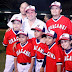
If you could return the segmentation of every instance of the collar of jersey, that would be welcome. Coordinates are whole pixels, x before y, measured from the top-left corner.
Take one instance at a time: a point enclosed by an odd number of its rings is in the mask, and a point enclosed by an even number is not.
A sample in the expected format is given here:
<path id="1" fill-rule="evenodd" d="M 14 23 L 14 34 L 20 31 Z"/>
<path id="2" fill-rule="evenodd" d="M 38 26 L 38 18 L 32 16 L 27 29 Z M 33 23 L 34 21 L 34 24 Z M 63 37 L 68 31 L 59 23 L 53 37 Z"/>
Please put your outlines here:
<path id="1" fill-rule="evenodd" d="M 40 40 L 38 39 L 36 39 L 37 44 L 40 43 Z"/>
<path id="2" fill-rule="evenodd" d="M 19 31 L 14 31 L 12 28 L 13 33 L 14 33 L 16 36 Z"/>
<path id="3" fill-rule="evenodd" d="M 61 14 L 60 17 L 58 19 L 54 19 L 52 18 L 53 21 L 56 22 L 63 16 Z"/>
<path id="4" fill-rule="evenodd" d="M 27 45 L 28 44 L 28 40 L 23 46 L 20 42 L 21 47 L 23 47 Z"/>
<path id="5" fill-rule="evenodd" d="M 67 54 L 71 52 L 72 51 L 72 47 L 71 49 L 65 50 L 65 51 Z"/>
<path id="6" fill-rule="evenodd" d="M 54 42 L 53 44 L 48 46 L 50 50 L 56 43 Z"/>

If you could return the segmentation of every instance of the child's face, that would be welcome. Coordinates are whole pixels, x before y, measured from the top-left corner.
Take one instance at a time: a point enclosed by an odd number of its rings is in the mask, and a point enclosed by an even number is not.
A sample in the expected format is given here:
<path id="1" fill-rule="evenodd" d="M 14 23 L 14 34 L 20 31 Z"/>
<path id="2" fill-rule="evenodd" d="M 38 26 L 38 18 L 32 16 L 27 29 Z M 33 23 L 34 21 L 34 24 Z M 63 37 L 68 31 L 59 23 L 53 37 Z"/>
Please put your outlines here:
<path id="1" fill-rule="evenodd" d="M 18 21 L 14 21 L 13 23 L 13 27 L 14 31 L 19 31 L 21 27 L 22 24 Z"/>
<path id="2" fill-rule="evenodd" d="M 34 33 L 36 39 L 37 37 L 37 39 L 42 37 L 43 32 L 41 31 L 35 30 Z"/>
<path id="3" fill-rule="evenodd" d="M 20 34 L 19 37 L 19 41 L 21 44 L 25 44 L 27 41 L 28 37 L 22 34 Z"/>
<path id="4" fill-rule="evenodd" d="M 70 41 L 68 40 L 61 40 L 61 44 L 62 48 L 67 49 L 70 47 Z"/>
<path id="5" fill-rule="evenodd" d="M 48 45 L 52 45 L 54 41 L 54 39 L 50 36 L 46 36 L 46 44 Z"/>

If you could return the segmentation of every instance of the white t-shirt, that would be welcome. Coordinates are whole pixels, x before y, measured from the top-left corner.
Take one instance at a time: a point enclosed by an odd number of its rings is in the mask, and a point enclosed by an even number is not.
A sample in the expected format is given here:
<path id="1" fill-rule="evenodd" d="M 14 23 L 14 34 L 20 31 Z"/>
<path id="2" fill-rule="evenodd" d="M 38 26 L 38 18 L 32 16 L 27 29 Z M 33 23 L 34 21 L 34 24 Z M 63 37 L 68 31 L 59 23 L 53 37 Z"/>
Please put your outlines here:
<path id="1" fill-rule="evenodd" d="M 16 18 L 14 17 L 20 17 L 22 19 L 22 24 L 24 24 L 24 22 L 27 18 L 27 17 L 23 19 L 22 18 L 22 17 L 21 13 L 17 14 L 14 14 L 10 20 L 7 24 L 8 27 L 13 28 L 12 22 L 10 22 L 14 19 Z M 25 28 L 23 26 L 25 25 L 22 25 L 22 28 Z"/>
<path id="2" fill-rule="evenodd" d="M 35 22 L 34 23 L 30 28 L 30 26 L 28 22 L 28 19 L 25 20 L 25 24 L 22 25 L 24 25 L 24 29 L 22 29 L 28 32 L 29 39 L 32 39 L 30 38 L 34 37 L 34 31 L 30 29 L 33 28 L 38 25 L 43 25 L 45 28 L 45 33 L 47 33 L 47 29 L 46 24 L 42 21 L 36 18 Z"/>

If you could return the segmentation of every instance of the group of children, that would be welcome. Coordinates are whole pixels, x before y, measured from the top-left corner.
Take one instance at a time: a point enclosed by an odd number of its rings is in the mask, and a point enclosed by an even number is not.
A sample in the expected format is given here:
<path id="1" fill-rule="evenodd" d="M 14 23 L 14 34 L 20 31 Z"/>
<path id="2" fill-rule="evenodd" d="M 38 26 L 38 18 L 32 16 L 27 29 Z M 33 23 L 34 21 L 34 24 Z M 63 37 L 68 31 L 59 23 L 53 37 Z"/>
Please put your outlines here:
<path id="1" fill-rule="evenodd" d="M 20 29 L 22 24 L 21 23 L 21 19 L 17 17 L 15 19 L 11 21 L 13 25 L 13 29 L 10 29 L 12 30 L 6 32 L 4 37 L 3 44 L 4 46 L 8 46 L 6 48 L 6 62 L 4 72 L 13 72 L 13 68 L 15 71 L 16 72 L 34 72 L 33 67 L 34 69 L 34 63 L 36 64 L 35 68 L 35 72 L 72 72 L 72 49 L 70 43 L 70 39 L 71 41 L 70 35 L 66 33 L 63 33 L 60 37 L 58 42 L 59 44 L 60 45 L 56 44 L 56 42 L 57 34 L 53 31 L 52 30 L 48 31 L 45 35 L 45 28 L 41 25 L 38 24 L 36 27 L 30 29 L 33 30 L 34 30 L 34 32 L 35 38 L 29 39 L 28 40 L 28 35 L 27 31 L 21 31 Z M 13 46 L 15 42 L 16 44 L 16 49 L 15 47 L 13 52 Z M 44 38 L 45 43 L 41 41 Z"/>

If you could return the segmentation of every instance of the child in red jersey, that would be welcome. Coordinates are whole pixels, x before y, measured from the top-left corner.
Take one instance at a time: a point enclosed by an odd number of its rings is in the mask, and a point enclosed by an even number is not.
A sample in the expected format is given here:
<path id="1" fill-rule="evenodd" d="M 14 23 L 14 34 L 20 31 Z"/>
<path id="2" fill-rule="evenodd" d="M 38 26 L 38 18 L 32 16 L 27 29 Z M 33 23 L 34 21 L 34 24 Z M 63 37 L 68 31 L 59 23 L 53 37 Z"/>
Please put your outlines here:
<path id="1" fill-rule="evenodd" d="M 56 42 L 57 34 L 53 31 L 52 30 L 48 31 L 48 33 L 46 35 L 46 41 L 47 47 L 46 54 L 47 52 L 46 57 L 44 60 L 44 62 L 41 69 L 41 71 L 46 63 L 46 72 L 61 72 L 61 67 L 62 63 L 61 58 L 60 47 L 56 44 L 55 40 Z"/>
<path id="2" fill-rule="evenodd" d="M 34 31 L 35 38 L 32 38 L 32 44 L 34 45 L 34 49 L 36 56 L 36 63 L 35 72 L 40 72 L 40 69 L 44 60 L 44 56 L 46 55 L 44 55 L 46 48 L 45 46 L 47 46 L 39 41 L 42 39 L 42 36 L 45 31 L 45 28 L 41 25 L 37 25 L 36 27 L 31 29 L 31 30 L 35 30 Z"/>
<path id="3" fill-rule="evenodd" d="M 6 48 L 6 60 L 4 72 L 12 72 L 14 68 L 14 62 L 13 49 L 12 48 L 14 43 L 18 41 L 18 37 L 16 36 L 20 29 L 22 24 L 21 23 L 21 18 L 17 17 L 11 21 L 13 26 L 13 29 L 9 30 L 11 31 L 6 32 L 4 37 L 3 44 L 4 46 L 8 46 Z"/>
<path id="4" fill-rule="evenodd" d="M 14 60 L 15 64 L 15 72 L 32 72 L 32 67 L 33 69 L 35 55 L 33 50 L 33 46 L 30 42 L 26 41 L 28 40 L 28 35 L 26 31 L 22 32 L 24 31 L 20 31 L 18 34 L 20 44 L 19 42 L 16 46 L 14 57 L 15 56 Z"/>
<path id="5" fill-rule="evenodd" d="M 64 33 L 60 36 L 59 40 L 61 44 L 62 48 L 64 48 L 64 56 L 65 68 L 65 72 L 72 72 L 72 48 L 70 44 L 71 44 L 71 40 L 70 42 L 71 38 L 71 37 L 68 33 Z"/>

